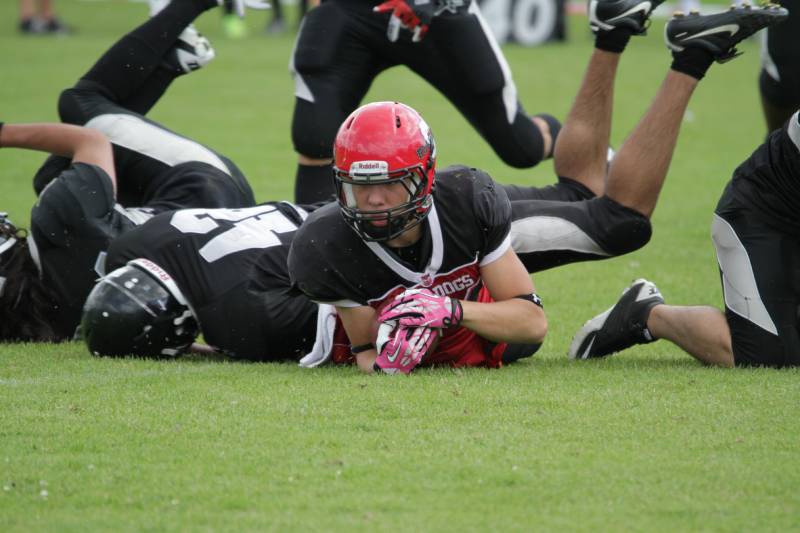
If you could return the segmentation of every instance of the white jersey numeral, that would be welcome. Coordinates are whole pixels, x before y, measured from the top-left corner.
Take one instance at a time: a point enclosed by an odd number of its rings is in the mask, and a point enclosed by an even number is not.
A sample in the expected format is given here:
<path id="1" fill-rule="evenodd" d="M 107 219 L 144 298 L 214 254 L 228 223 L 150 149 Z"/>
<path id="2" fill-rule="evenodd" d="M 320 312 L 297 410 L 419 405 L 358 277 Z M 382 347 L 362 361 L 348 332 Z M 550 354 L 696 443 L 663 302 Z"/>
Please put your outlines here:
<path id="1" fill-rule="evenodd" d="M 184 233 L 206 234 L 221 226 L 219 222 L 231 222 L 231 228 L 210 239 L 200 250 L 200 254 L 207 262 L 213 262 L 230 254 L 249 249 L 262 249 L 280 245 L 281 241 L 276 234 L 291 232 L 297 229 L 297 225 L 290 220 L 274 206 L 267 205 L 250 208 L 236 209 L 189 209 L 176 212 L 170 222 L 172 226 Z"/>

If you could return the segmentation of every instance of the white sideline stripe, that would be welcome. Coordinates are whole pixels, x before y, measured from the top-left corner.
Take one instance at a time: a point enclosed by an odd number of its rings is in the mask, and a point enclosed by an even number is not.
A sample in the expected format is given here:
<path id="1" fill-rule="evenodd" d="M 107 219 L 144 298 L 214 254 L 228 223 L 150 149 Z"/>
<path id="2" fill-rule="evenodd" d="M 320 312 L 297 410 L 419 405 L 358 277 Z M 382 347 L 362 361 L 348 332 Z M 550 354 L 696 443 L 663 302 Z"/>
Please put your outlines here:
<path id="1" fill-rule="evenodd" d="M 183 367 L 163 365 L 163 370 L 151 369 L 153 370 L 133 371 L 120 369 L 120 375 L 107 375 L 99 376 L 94 372 L 90 374 L 82 373 L 65 375 L 61 373 L 57 376 L 48 376 L 37 378 L 0 378 L 0 387 L 19 387 L 53 385 L 76 383 L 85 383 L 98 384 L 129 380 L 133 378 L 139 378 L 155 376 L 170 376 L 184 374 L 199 374 L 215 369 L 214 365 L 202 366 L 193 365 Z M 116 360 L 113 358 L 105 358 L 109 361 Z M 216 368 L 222 368 L 217 364 Z"/>
<path id="2" fill-rule="evenodd" d="M 511 74 L 511 70 L 497 42 L 493 32 L 484 18 L 480 9 L 477 1 L 471 1 L 468 12 L 475 15 L 493 51 L 497 61 L 501 68 L 505 82 L 502 92 L 508 123 L 513 124 L 518 111 L 518 103 L 517 90 Z"/>
<path id="3" fill-rule="evenodd" d="M 790 137 L 799 151 L 800 151 L 800 125 L 798 122 L 800 112 L 795 112 L 790 118 L 788 127 L 787 132 Z"/>
<path id="4" fill-rule="evenodd" d="M 724 300 L 727 307 L 735 313 L 774 335 L 778 335 L 777 328 L 765 307 L 759 293 L 749 256 L 746 250 L 730 224 L 715 213 L 712 224 L 712 239 L 717 253 L 718 263 L 722 272 Z"/>
<path id="5" fill-rule="evenodd" d="M 568 250 L 605 256 L 611 255 L 603 250 L 594 240 L 575 224 L 562 218 L 547 216 L 533 216 L 517 220 L 512 222 L 510 235 L 512 247 L 516 253 L 524 253 L 560 250 Z"/>
<path id="6" fill-rule="evenodd" d="M 216 168 L 230 176 L 231 172 L 225 164 L 214 152 L 198 143 L 164 129 L 132 115 L 124 114 L 105 114 L 95 117 L 87 122 L 85 126 L 102 132 L 112 143 L 150 157 L 170 166 L 174 166 L 183 163 L 195 161 L 206 163 Z"/>

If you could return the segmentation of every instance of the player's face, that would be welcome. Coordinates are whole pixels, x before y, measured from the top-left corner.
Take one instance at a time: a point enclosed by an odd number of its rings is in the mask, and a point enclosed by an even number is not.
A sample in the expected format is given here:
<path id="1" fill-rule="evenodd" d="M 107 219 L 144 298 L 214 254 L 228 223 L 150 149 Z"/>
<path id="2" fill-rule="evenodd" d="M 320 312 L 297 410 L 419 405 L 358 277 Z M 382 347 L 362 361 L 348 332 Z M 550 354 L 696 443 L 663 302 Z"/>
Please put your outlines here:
<path id="1" fill-rule="evenodd" d="M 357 204 L 357 208 L 362 211 L 381 211 L 397 207 L 409 201 L 410 197 L 408 186 L 402 181 L 398 181 L 384 184 L 362 185 L 353 185 L 353 193 Z M 386 219 L 378 219 L 376 214 L 376 220 L 369 222 L 377 227 L 383 227 L 389 223 Z"/>

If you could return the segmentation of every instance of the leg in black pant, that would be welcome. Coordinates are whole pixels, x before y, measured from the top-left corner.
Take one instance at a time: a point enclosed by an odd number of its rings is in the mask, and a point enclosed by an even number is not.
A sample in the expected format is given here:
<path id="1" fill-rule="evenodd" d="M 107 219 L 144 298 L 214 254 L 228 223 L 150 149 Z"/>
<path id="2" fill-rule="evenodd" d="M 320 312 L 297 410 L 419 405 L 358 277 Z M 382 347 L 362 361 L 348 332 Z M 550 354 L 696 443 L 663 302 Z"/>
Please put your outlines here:
<path id="1" fill-rule="evenodd" d="M 179 73 L 160 68 L 164 57 L 172 48 L 183 30 L 205 11 L 218 5 L 216 0 L 174 0 L 159 13 L 123 37 L 109 49 L 81 79 L 75 87 L 79 88 L 87 82 L 91 82 L 100 86 L 108 99 L 131 111 L 142 114 L 146 114 Z"/>
<path id="2" fill-rule="evenodd" d="M 118 107 L 131 112 L 144 115 L 154 106 L 172 82 L 182 72 L 164 67 L 164 56 L 171 52 L 181 32 L 203 12 L 217 5 L 217 0 L 174 0 L 159 13 L 123 37 L 107 50 L 73 88 L 63 91 L 59 103 L 59 113 L 63 122 L 82 125 L 99 113 L 101 108 L 107 112 L 110 107 Z M 34 176 L 34 189 L 38 195 L 47 184 L 69 166 L 69 159 L 50 155 Z"/>

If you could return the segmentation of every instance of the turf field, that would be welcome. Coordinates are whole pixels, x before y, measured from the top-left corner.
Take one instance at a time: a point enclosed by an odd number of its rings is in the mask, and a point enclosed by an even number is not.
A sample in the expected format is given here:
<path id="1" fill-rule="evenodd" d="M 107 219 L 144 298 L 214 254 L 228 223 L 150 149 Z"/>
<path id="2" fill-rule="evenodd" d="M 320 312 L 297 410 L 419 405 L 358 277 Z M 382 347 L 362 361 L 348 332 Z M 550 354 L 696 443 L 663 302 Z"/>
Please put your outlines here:
<path id="1" fill-rule="evenodd" d="M 616 260 L 571 266 L 535 276 L 551 322 L 548 340 L 535 359 L 500 370 L 423 370 L 410 377 L 365 377 L 352 368 L 301 370 L 290 364 L 242 364 L 193 358 L 172 362 L 94 359 L 79 345 L 0 345 L 0 531 L 172 530 L 297 530 L 470 531 L 491 530 L 782 531 L 800 528 L 800 470 L 797 466 L 800 420 L 790 413 L 800 398 L 797 371 L 705 369 L 667 343 L 655 343 L 600 362 L 572 363 L 565 356 L 571 335 L 585 320 L 611 304 L 631 279 L 644 275 L 656 281 L 670 304 L 720 303 L 721 297 L 709 229 L 711 211 L 731 171 L 764 137 L 757 92 L 758 46 L 747 41 L 744 56 L 729 64 L 713 67 L 692 102 L 654 221 L 655 237 L 644 250 Z M 223 152 L 243 167 L 261 200 L 292 197 L 294 164 L 289 132 L 294 90 L 286 70 L 293 37 L 263 37 L 264 14 L 250 18 L 251 38 L 226 42 L 212 11 L 197 24 L 214 42 L 219 58 L 207 68 L 178 81 L 151 116 Z M 120 1 L 58 0 L 58 10 L 80 33 L 67 39 L 21 38 L 14 32 L 15 1 L 0 1 L 0 121 L 53 121 L 58 91 L 74 82 L 111 42 L 147 14 L 144 5 Z M 527 172 L 507 169 L 445 100 L 416 78 L 399 68 L 380 77 L 368 98 L 399 99 L 419 109 L 437 134 L 441 165 L 458 162 L 483 167 L 500 181 L 543 185 L 553 181 L 551 164 Z M 566 114 L 592 45 L 583 19 L 574 17 L 569 42 L 535 49 L 505 48 L 527 110 Z M 633 41 L 621 63 L 612 139 L 617 147 L 648 104 L 670 61 L 660 37 L 663 22 L 655 21 L 649 37 Z M 0 207 L 24 222 L 34 199 L 30 182 L 41 155 L 0 149 Z"/>

